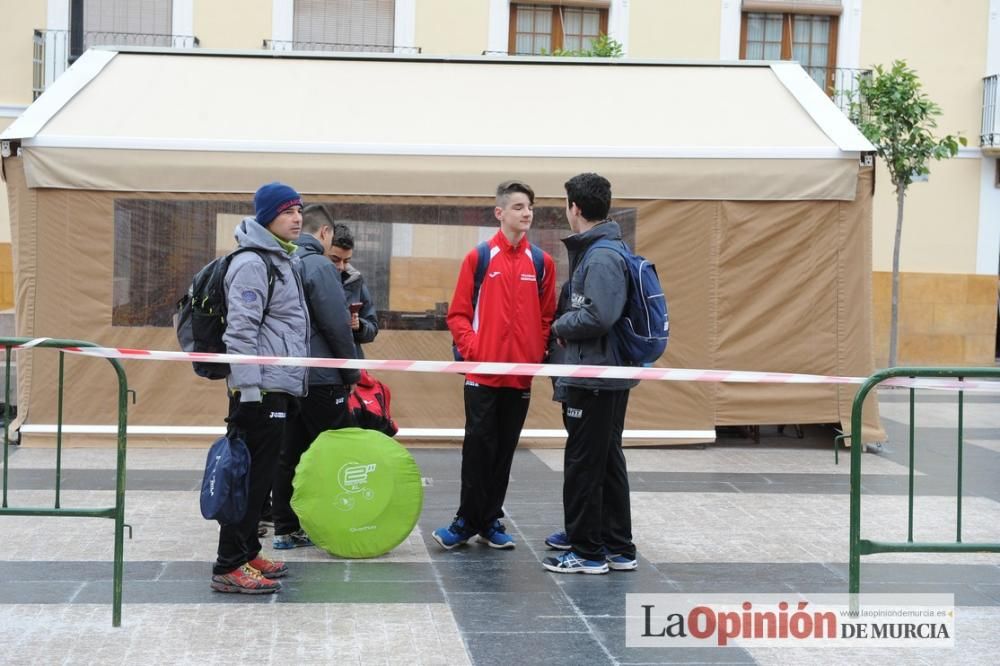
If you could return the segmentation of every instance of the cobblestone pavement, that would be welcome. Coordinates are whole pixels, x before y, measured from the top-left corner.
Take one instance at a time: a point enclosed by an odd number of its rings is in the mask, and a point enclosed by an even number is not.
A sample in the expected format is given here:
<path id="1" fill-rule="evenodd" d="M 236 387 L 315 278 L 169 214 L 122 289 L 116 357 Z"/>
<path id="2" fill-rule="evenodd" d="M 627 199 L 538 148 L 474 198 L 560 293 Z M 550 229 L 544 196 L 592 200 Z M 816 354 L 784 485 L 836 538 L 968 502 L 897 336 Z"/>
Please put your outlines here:
<path id="1" fill-rule="evenodd" d="M 518 450 L 506 503 L 508 530 L 518 542 L 514 551 L 497 551 L 475 544 L 445 553 L 430 538 L 431 529 L 450 523 L 458 499 L 460 452 L 456 449 L 412 449 L 427 484 L 422 517 L 410 537 L 388 555 L 368 560 L 343 560 L 312 547 L 280 552 L 292 571 L 280 593 L 261 598 L 213 593 L 208 585 L 218 526 L 199 517 L 198 490 L 207 443 L 193 448 L 129 450 L 126 522 L 133 527 L 127 542 L 122 628 L 111 627 L 112 523 L 102 520 L 0 516 L 0 663 L 7 664 L 532 664 L 758 663 L 763 664 L 994 664 L 1000 644 L 995 628 L 1000 620 L 1000 554 L 881 554 L 862 558 L 863 592 L 943 592 L 956 595 L 956 643 L 952 649 L 630 648 L 625 645 L 625 597 L 636 592 L 787 594 L 843 593 L 847 591 L 849 455 L 834 466 L 831 426 L 806 426 L 804 438 L 763 425 L 759 445 L 728 431 L 712 446 L 628 449 L 634 537 L 639 550 L 639 570 L 599 576 L 558 576 L 541 568 L 546 534 L 561 528 L 562 450 Z M 956 520 L 956 406 L 952 395 L 921 395 L 918 411 L 914 540 L 953 540 Z M 966 397 L 962 524 L 963 542 L 1000 541 L 1000 396 Z M 908 448 L 906 392 L 885 392 L 880 407 L 890 439 L 880 452 L 863 456 L 863 538 L 906 540 Z M 82 447 L 63 451 L 63 507 L 113 505 L 114 451 Z M 26 448 L 10 452 L 10 506 L 51 506 L 55 455 L 52 449 Z"/>

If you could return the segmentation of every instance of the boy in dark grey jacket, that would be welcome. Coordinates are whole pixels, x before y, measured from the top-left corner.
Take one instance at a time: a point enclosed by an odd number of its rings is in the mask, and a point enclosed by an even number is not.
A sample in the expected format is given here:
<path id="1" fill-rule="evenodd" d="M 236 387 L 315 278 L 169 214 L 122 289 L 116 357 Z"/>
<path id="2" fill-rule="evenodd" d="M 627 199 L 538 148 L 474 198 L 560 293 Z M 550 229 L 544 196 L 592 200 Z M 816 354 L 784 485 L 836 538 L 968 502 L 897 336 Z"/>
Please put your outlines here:
<path id="1" fill-rule="evenodd" d="M 564 456 L 563 504 L 566 532 L 557 532 L 546 539 L 547 546 L 567 552 L 543 559 L 543 566 L 553 572 L 602 574 L 612 570 L 636 569 L 636 550 L 632 542 L 629 489 L 625 457 L 622 450 L 622 435 L 630 389 L 638 384 L 637 380 L 563 377 L 556 380 L 557 397 L 563 402 L 563 421 L 568 433 Z M 619 224 L 607 218 L 612 198 L 610 182 L 595 173 L 584 173 L 566 181 L 567 202 L 566 217 L 574 234 L 562 240 L 567 248 L 571 273 L 568 308 L 552 325 L 551 332 L 563 349 L 563 363 L 571 364 L 623 366 L 613 328 L 625 309 L 629 285 L 625 261 L 617 252 L 603 248 L 587 251 L 597 240 L 622 240 Z"/>
<path id="2" fill-rule="evenodd" d="M 340 272 L 348 304 L 360 304 L 360 310 L 352 313 L 351 324 L 358 358 L 365 358 L 361 345 L 373 342 L 379 331 L 376 310 L 362 275 L 350 262 L 353 257 L 354 239 L 352 232 L 345 224 L 337 223 L 334 227 L 334 239 L 328 255 Z"/>
<path id="3" fill-rule="evenodd" d="M 255 250 L 235 255 L 224 278 L 228 313 L 223 338 L 228 353 L 271 356 L 308 356 L 309 317 L 295 265 L 299 261 L 292 256 L 301 228 L 301 197 L 292 187 L 276 182 L 261 186 L 254 196 L 255 216 L 244 219 L 234 231 L 238 246 Z M 210 587 L 218 591 L 254 594 L 273 593 L 282 587 L 277 580 L 288 572 L 284 563 L 263 558 L 257 529 L 260 510 L 272 486 L 274 471 L 285 430 L 286 418 L 293 399 L 306 393 L 306 373 L 303 367 L 233 364 L 227 381 L 230 393 L 229 430 L 243 439 L 251 455 L 248 509 L 241 523 L 220 525 L 218 552 Z"/>
<path id="4" fill-rule="evenodd" d="M 272 546 L 277 550 L 313 545 L 303 530 L 290 504 L 295 470 L 302 455 L 321 432 L 352 426 L 347 400 L 361 373 L 357 369 L 309 368 L 308 373 L 309 394 L 299 400 L 289 423 L 289 432 L 282 446 L 273 492 L 274 537 Z M 339 273 L 326 256 L 333 238 L 333 227 L 324 217 L 311 212 L 316 206 L 306 207 L 296 255 L 300 260 L 300 272 L 311 324 L 309 356 L 321 358 L 356 358 L 349 314 Z"/>

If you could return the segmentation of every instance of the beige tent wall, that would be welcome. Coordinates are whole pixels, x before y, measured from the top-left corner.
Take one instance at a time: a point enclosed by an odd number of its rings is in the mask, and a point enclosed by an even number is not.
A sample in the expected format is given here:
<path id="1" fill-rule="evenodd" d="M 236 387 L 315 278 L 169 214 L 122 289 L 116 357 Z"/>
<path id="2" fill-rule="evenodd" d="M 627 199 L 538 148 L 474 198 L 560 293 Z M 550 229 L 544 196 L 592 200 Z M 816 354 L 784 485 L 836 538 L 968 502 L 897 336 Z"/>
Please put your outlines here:
<path id="1" fill-rule="evenodd" d="M 862 170 L 854 202 L 617 201 L 616 205 L 635 209 L 637 249 L 657 264 L 671 307 L 671 344 L 661 366 L 865 375 L 871 373 L 870 316 L 870 240 L 871 170 Z M 18 336 L 75 338 L 112 346 L 153 349 L 177 349 L 171 328 L 112 326 L 115 199 L 169 199 L 249 202 L 248 195 L 118 193 L 83 190 L 27 189 L 20 158 L 4 160 L 10 191 L 16 262 Z M 627 429 L 710 429 L 717 424 L 849 422 L 852 388 L 645 382 L 632 394 Z M 225 407 L 224 384 L 197 378 L 186 363 L 129 361 L 124 363 L 138 402 L 130 408 L 129 425 L 186 426 L 221 425 Z M 383 373 L 393 392 L 393 412 L 402 427 L 460 427 L 464 424 L 460 377 L 413 373 Z M 116 419 L 115 377 L 105 360 L 68 357 L 66 367 L 67 397 L 65 424 L 112 424 Z M 36 425 L 56 422 L 57 353 L 38 349 L 29 361 L 20 361 L 19 416 Z M 450 356 L 448 332 L 385 330 L 367 350 L 368 358 L 445 359 Z M 549 379 L 537 379 L 526 428 L 560 428 Z M 486 198 L 367 197 L 366 202 L 493 206 Z M 444 262 L 437 278 L 453 285 L 455 264 Z M 360 198 L 313 195 L 312 200 L 358 202 Z M 872 420 L 865 440 L 881 439 L 877 421 Z M 537 205 L 560 205 L 559 200 L 546 200 Z"/>
<path id="2" fill-rule="evenodd" d="M 719 336 L 711 355 L 717 368 L 783 372 L 795 367 L 797 372 L 826 375 L 866 376 L 872 373 L 870 249 L 871 227 L 872 169 L 861 170 L 854 202 L 776 202 L 763 205 L 744 202 L 725 202 L 720 205 L 718 276 L 718 302 Z M 849 432 L 852 403 L 856 387 L 840 385 L 729 384 L 716 387 L 716 424 L 839 422 Z M 865 441 L 884 439 L 875 415 L 865 421 Z"/>

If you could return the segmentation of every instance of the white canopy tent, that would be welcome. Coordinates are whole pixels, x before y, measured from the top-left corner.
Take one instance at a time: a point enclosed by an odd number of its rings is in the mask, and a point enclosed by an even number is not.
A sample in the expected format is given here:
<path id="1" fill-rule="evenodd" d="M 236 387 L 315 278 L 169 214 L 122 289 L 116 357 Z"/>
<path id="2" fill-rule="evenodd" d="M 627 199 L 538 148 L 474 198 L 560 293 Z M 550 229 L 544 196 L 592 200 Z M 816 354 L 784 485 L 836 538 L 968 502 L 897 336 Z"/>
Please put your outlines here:
<path id="1" fill-rule="evenodd" d="M 498 182 L 516 176 L 532 184 L 539 196 L 534 235 L 566 270 L 559 237 L 569 233 L 559 218 L 564 180 L 581 171 L 598 171 L 613 181 L 617 210 L 638 250 L 657 263 L 671 303 L 672 342 L 663 365 L 866 375 L 871 371 L 870 294 L 871 170 L 860 163 L 872 147 L 796 63 L 678 63 L 542 58 L 448 58 L 93 48 L 2 134 L 14 240 L 18 335 L 81 338 L 112 346 L 173 350 L 176 344 L 163 316 L 196 266 L 225 248 L 229 228 L 247 209 L 251 194 L 263 181 L 282 180 L 356 224 L 381 262 L 365 278 L 385 282 L 378 308 L 387 313 L 383 331 L 367 352 L 371 358 L 446 358 L 448 335 L 439 324 L 396 327 L 397 314 L 427 313 L 428 322 L 449 297 L 460 258 L 490 227 L 491 194 Z M 711 441 L 715 424 L 849 421 L 851 391 L 842 387 L 734 386 L 646 383 L 636 393 L 628 428 L 655 440 Z M 182 363 L 131 363 L 128 377 L 141 396 L 129 419 L 144 435 L 194 433 L 219 425 L 225 401 L 219 384 L 197 380 Z M 393 375 L 394 413 L 403 425 L 446 436 L 462 426 L 458 378 Z M 31 393 L 53 379 L 54 363 L 38 355 L 19 364 L 22 432 L 42 432 L 54 422 L 52 407 L 31 401 Z M 557 410 L 547 401 L 547 380 L 539 380 L 527 428 L 540 433 L 558 430 Z M 65 422 L 94 429 L 114 421 L 93 398 L 75 402 Z M 70 364 L 70 378 L 104 386 L 97 370 L 80 359 Z"/>

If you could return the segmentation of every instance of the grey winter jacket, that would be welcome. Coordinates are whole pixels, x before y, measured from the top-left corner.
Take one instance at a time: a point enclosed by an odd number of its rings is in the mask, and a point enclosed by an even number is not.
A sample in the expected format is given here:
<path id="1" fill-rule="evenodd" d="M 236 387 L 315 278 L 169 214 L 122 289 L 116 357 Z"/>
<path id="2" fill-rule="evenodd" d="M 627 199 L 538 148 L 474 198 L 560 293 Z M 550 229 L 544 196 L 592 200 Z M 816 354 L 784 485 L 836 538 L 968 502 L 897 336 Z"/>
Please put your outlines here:
<path id="1" fill-rule="evenodd" d="M 359 302 L 363 304 L 359 314 L 359 329 L 353 332 L 357 358 L 362 359 L 364 356 L 361 345 L 373 342 L 379 331 L 377 320 L 377 314 L 369 292 L 364 282 L 362 274 L 351 264 L 347 264 L 347 269 L 341 274 L 344 289 L 348 304 Z"/>
<path id="2" fill-rule="evenodd" d="M 338 269 L 324 253 L 324 249 L 320 241 L 311 235 L 303 233 L 297 241 L 298 249 L 295 256 L 300 259 L 302 283 L 311 323 L 310 356 L 325 358 L 355 358 L 355 347 L 350 326 L 350 316 Z M 343 385 L 356 384 L 360 378 L 360 371 L 355 369 L 309 368 L 308 385 Z"/>
<path id="3" fill-rule="evenodd" d="M 273 291 L 266 316 L 264 310 L 268 292 L 268 272 L 263 259 L 254 252 L 243 252 L 233 258 L 225 278 L 228 317 L 223 337 L 228 353 L 274 356 L 308 357 L 309 318 L 297 267 L 298 259 L 290 256 L 271 233 L 251 217 L 246 217 L 237 227 L 234 234 L 239 246 L 254 248 L 267 252 L 275 271 Z M 305 395 L 307 390 L 305 367 L 232 364 L 227 383 L 231 390 L 240 391 L 242 401 L 258 401 L 261 391 L 285 392 L 295 396 Z"/>
<path id="4" fill-rule="evenodd" d="M 613 250 L 598 248 L 584 257 L 589 246 L 601 239 L 622 240 L 621 230 L 617 222 L 608 219 L 587 231 L 562 239 L 568 251 L 570 273 L 569 309 L 558 317 L 552 326 L 551 334 L 567 342 L 560 362 L 570 364 L 619 366 L 624 364 L 613 341 L 613 327 L 623 313 L 626 303 L 628 286 L 627 269 L 624 259 Z M 560 388 L 571 387 L 610 390 L 626 390 L 638 385 L 638 380 L 623 379 L 562 377 L 556 381 L 557 393 Z"/>

